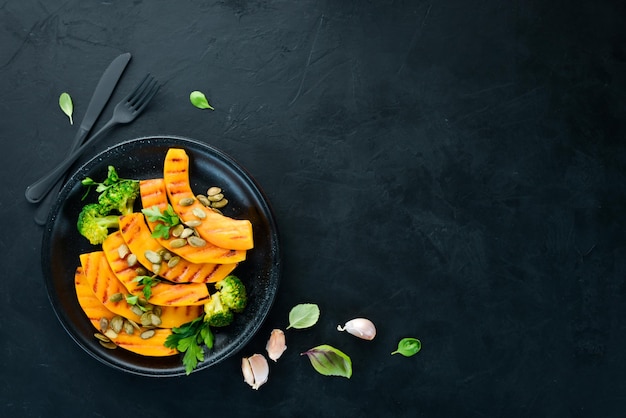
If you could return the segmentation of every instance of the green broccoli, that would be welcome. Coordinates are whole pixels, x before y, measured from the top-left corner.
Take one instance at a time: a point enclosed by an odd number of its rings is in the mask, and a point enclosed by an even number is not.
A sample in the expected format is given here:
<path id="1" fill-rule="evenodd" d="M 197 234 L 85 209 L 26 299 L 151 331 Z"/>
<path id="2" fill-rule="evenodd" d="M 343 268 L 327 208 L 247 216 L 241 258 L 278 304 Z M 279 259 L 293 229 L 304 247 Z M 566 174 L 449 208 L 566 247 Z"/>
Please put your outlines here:
<path id="1" fill-rule="evenodd" d="M 229 308 L 222 303 L 220 292 L 217 292 L 212 295 L 209 302 L 205 303 L 204 308 L 205 313 L 204 320 L 206 322 L 211 326 L 216 327 L 222 327 L 230 325 L 234 318 L 233 312 L 229 310 Z"/>
<path id="2" fill-rule="evenodd" d="M 245 286 L 239 278 L 233 275 L 230 275 L 215 283 L 215 287 L 220 293 L 222 303 L 231 310 L 238 313 L 243 311 L 247 303 L 247 295 Z"/>
<path id="3" fill-rule="evenodd" d="M 83 207 L 78 217 L 77 226 L 79 233 L 88 239 L 90 243 L 94 245 L 101 244 L 109 234 L 108 228 L 119 228 L 119 217 L 116 215 L 110 215 L 108 209 L 99 204 L 94 203 L 88 204 Z"/>
<path id="4" fill-rule="evenodd" d="M 138 180 L 124 179 L 120 178 L 114 166 L 108 166 L 107 178 L 102 182 L 97 182 L 88 176 L 81 181 L 82 185 L 88 188 L 86 195 L 92 187 L 96 185 L 96 192 L 100 193 L 98 200 L 99 203 L 110 211 L 114 210 L 124 214 L 132 213 L 135 200 L 139 197 L 140 192 Z"/>
<path id="5" fill-rule="evenodd" d="M 132 213 L 135 200 L 138 198 L 140 193 L 139 182 L 135 180 L 121 180 L 109 186 L 99 195 L 98 200 L 99 204 L 112 210 L 115 210 L 124 215 Z"/>

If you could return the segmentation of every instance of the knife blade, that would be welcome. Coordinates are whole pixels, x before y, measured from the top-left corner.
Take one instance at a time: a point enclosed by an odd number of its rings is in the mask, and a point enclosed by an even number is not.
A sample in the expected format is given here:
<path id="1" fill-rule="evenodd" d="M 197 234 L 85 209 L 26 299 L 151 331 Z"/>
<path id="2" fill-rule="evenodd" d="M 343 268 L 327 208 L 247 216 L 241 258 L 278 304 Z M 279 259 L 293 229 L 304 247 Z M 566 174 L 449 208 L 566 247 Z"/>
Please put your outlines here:
<path id="1" fill-rule="evenodd" d="M 131 53 L 124 53 L 115 58 L 109 65 L 102 75 L 93 93 L 80 125 L 68 152 L 68 154 L 72 152 L 82 144 L 108 102 L 119 80 L 131 58 Z M 45 225 L 50 210 L 57 197 L 60 190 L 63 184 L 63 180 L 59 180 L 55 185 L 40 203 L 36 211 L 34 218 L 36 224 L 41 225 Z"/>

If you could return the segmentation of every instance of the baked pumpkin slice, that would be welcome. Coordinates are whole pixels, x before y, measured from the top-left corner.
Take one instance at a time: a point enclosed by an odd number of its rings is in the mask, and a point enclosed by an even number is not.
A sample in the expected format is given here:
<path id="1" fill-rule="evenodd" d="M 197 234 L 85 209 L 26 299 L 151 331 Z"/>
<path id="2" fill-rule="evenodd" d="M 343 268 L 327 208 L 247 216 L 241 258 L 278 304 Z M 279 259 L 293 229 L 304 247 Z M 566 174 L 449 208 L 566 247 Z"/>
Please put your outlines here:
<path id="1" fill-rule="evenodd" d="M 120 245 L 115 245 L 117 240 L 124 241 L 118 230 L 107 237 L 102 244 L 103 251 L 96 251 L 80 255 L 81 263 L 90 282 L 94 288 L 94 292 L 104 304 L 113 303 L 117 310 L 120 305 L 130 310 L 127 301 L 112 302 L 108 300 L 115 293 L 130 294 L 139 297 L 143 297 L 143 285 L 136 280 L 138 276 L 134 268 L 129 267 L 127 261 L 120 258 L 117 249 Z M 161 281 L 152 286 L 149 303 L 163 307 L 184 306 L 197 306 L 204 305 L 210 298 L 208 289 L 204 283 L 180 284 L 174 284 Z M 100 266 L 97 270 L 90 266 Z M 123 317 L 129 317 L 119 312 Z"/>
<path id="2" fill-rule="evenodd" d="M 140 322 L 141 318 L 131 307 L 127 302 L 125 297 L 119 298 L 112 298 L 113 295 L 120 294 L 124 296 L 130 293 L 114 273 L 106 256 L 103 251 L 96 251 L 80 255 L 81 267 L 92 292 L 98 301 L 107 309 L 118 315 L 136 322 Z M 189 305 L 187 306 L 160 306 L 160 310 L 161 328 L 171 328 L 180 326 L 196 318 L 202 314 L 203 306 Z M 136 293 L 141 295 L 141 290 L 137 289 Z M 154 304 L 151 298 L 150 303 Z"/>
<path id="3" fill-rule="evenodd" d="M 163 281 L 159 281 L 155 284 L 151 285 L 151 294 L 148 302 L 154 305 L 167 306 L 202 305 L 208 301 L 210 297 L 206 284 L 202 283 L 176 284 Z M 128 260 L 120 256 L 119 247 L 126 244 L 119 230 L 108 235 L 102 244 L 103 252 L 109 266 L 109 270 L 127 290 L 131 294 L 137 296 L 142 296 L 144 286 L 138 279 L 146 274 L 140 275 L 137 270 L 140 265 L 129 265 Z M 146 271 L 150 271 L 149 267 L 144 266 Z"/>
<path id="4" fill-rule="evenodd" d="M 201 221 L 195 228 L 201 238 L 221 248 L 237 250 L 248 250 L 253 248 L 253 231 L 251 222 L 247 220 L 233 219 L 205 206 L 196 199 L 189 182 L 189 157 L 184 149 L 176 148 L 169 148 L 165 158 L 163 176 L 169 200 L 174 210 L 184 223 Z"/>
<path id="5" fill-rule="evenodd" d="M 173 255 L 155 239 L 151 236 L 151 232 L 142 213 L 136 212 L 128 215 L 124 215 L 119 218 L 119 230 L 130 252 L 136 256 L 139 262 L 144 266 L 158 265 L 158 275 L 173 283 L 210 283 L 220 281 L 233 271 L 238 263 L 225 264 L 205 263 L 193 263 L 179 256 L 173 260 L 164 258 L 162 254 Z M 161 260 L 156 263 L 148 259 L 146 253 Z"/>
<path id="6" fill-rule="evenodd" d="M 246 251 L 222 248 L 210 242 L 203 246 L 199 247 L 195 247 L 188 245 L 177 247 L 172 244 L 176 238 L 172 236 L 167 239 L 159 237 L 155 240 L 169 251 L 193 263 L 201 264 L 202 263 L 231 264 L 238 263 L 246 259 Z M 140 181 L 140 194 L 142 206 L 145 209 L 156 207 L 161 212 L 166 210 L 169 203 L 164 179 L 160 178 L 150 179 Z M 159 221 L 150 221 L 148 218 L 147 222 L 149 229 L 154 232 L 159 224 Z"/>
<path id="7" fill-rule="evenodd" d="M 120 347 L 143 356 L 162 357 L 175 355 L 179 352 L 175 349 L 166 347 L 165 342 L 167 338 L 171 333 L 171 329 L 160 328 L 162 329 L 155 329 L 152 337 L 145 339 L 140 336 L 139 332 L 128 334 L 124 332 L 120 333 L 115 336 L 108 336 L 108 338 Z M 87 279 L 82 267 L 76 269 L 74 280 L 75 290 L 79 304 L 96 331 L 100 331 L 100 319 L 105 318 L 110 322 L 117 314 L 113 312 L 103 305 L 93 292 L 92 288 Z"/>

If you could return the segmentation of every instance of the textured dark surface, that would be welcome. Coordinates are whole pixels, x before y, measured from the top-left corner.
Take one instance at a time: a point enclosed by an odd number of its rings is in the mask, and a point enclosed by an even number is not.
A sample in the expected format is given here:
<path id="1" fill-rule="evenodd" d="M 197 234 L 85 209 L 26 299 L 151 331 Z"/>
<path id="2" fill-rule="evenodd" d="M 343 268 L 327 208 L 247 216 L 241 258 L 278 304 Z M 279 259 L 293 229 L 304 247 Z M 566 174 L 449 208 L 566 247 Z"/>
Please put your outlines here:
<path id="1" fill-rule="evenodd" d="M 0 134 L 5 148 L 0 154 L 3 273 L 0 282 L 0 415 L 10 417 L 111 416 L 369 416 L 430 417 L 623 416 L 626 387 L 626 210 L 625 179 L 626 7 L 618 1 L 294 1 L 42 1 L 3 2 L 0 8 Z M 74 98 L 76 122 L 80 120 L 102 70 L 123 51 L 134 55 L 96 129 L 110 116 L 114 104 L 149 70 L 165 83 L 149 109 L 133 124 L 117 128 L 88 154 L 137 136 L 168 134 L 191 137 L 225 150 L 249 170 L 270 198 L 280 227 L 284 268 L 278 297 L 262 329 L 238 355 L 190 377 L 165 379 L 139 378 L 105 367 L 84 353 L 63 331 L 48 301 L 39 264 L 42 229 L 33 223 L 34 207 L 23 199 L 24 189 L 63 157 L 76 130 L 58 108 L 58 95 L 65 90 Z M 269 382 L 256 393 L 241 381 L 240 356 L 262 351 L 272 328 L 285 328 L 290 307 L 301 302 L 319 303 L 323 315 L 314 329 L 287 332 L 288 351 L 271 369 Z M 354 373 L 351 379 L 319 376 L 299 353 L 322 343 L 332 344 L 352 356 Z M 367 316 L 379 326 L 377 339 L 367 343 L 335 330 L 336 325 L 356 316 Z M 390 356 L 399 338 L 420 337 L 424 349 L 413 358 Z M 204 90 L 216 111 L 201 111 L 189 105 L 189 91 Z"/>

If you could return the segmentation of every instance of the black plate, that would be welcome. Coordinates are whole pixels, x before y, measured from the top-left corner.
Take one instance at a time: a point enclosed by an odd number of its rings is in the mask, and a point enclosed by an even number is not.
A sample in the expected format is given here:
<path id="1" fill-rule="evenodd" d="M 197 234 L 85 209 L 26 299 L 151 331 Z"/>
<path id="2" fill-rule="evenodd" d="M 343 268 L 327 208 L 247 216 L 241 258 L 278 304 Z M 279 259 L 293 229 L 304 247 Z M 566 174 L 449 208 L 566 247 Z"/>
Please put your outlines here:
<path id="1" fill-rule="evenodd" d="M 95 200 L 95 192 L 87 201 L 80 201 L 84 191 L 81 180 L 88 176 L 100 182 L 106 177 L 108 165 L 114 165 L 121 178 L 144 179 L 162 177 L 163 163 L 167 151 L 171 146 L 185 149 L 190 157 L 190 177 L 192 189 L 199 193 L 214 185 L 221 186 L 230 202 L 222 212 L 229 217 L 251 220 L 253 227 L 255 246 L 234 272 L 246 285 L 249 295 L 249 304 L 244 312 L 237 315 L 234 324 L 216 331 L 214 348 L 205 354 L 205 359 L 195 370 L 204 369 L 234 354 L 244 346 L 258 330 L 269 311 L 277 291 L 280 275 L 280 259 L 277 227 L 270 206 L 262 191 L 250 175 L 230 157 L 215 148 L 194 140 L 178 137 L 167 136 L 138 138 L 109 148 L 93 158 L 71 175 L 52 209 L 44 232 L 42 250 L 42 265 L 49 298 L 59 320 L 70 336 L 88 353 L 103 363 L 123 371 L 146 376 L 176 376 L 185 374 L 181 355 L 158 358 L 141 356 L 122 349 L 109 350 L 102 347 L 93 336 L 95 330 L 78 304 L 73 283 L 74 274 L 81 253 L 99 250 L 78 234 L 76 227 L 77 216 L 85 202 Z"/>

